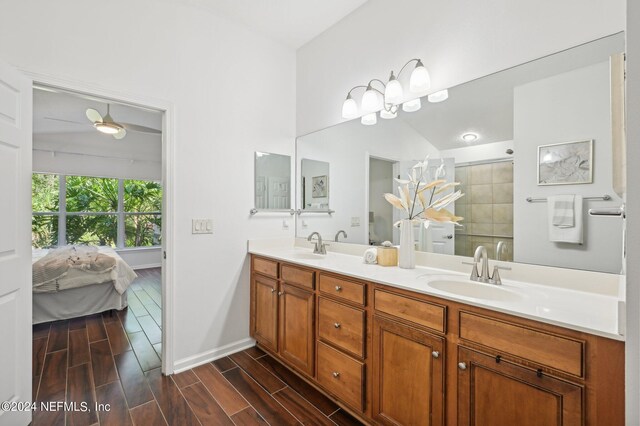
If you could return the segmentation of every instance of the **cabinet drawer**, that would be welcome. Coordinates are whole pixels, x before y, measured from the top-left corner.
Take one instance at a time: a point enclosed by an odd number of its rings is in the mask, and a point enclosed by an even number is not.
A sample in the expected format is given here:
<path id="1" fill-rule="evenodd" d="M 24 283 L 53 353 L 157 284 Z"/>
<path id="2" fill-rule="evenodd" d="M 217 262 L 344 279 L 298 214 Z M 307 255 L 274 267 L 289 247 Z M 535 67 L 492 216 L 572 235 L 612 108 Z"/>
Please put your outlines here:
<path id="1" fill-rule="evenodd" d="M 364 306 L 365 302 L 365 285 L 361 283 L 346 280 L 330 275 L 320 273 L 319 280 L 319 288 L 321 292 L 328 294 L 349 302 Z"/>
<path id="2" fill-rule="evenodd" d="M 360 357 L 364 357 L 365 335 L 365 313 L 363 310 L 347 306 L 323 297 L 318 298 L 318 333 L 320 338 L 344 350 Z"/>
<path id="3" fill-rule="evenodd" d="M 460 312 L 459 322 L 460 326 L 459 334 L 461 338 L 487 346 L 501 352 L 509 354 L 571 374 L 579 377 L 583 377 L 583 364 L 584 342 L 560 336 L 491 318 L 467 312 Z"/>
<path id="4" fill-rule="evenodd" d="M 253 257 L 253 269 L 254 271 L 274 278 L 278 278 L 278 263 L 275 261 L 264 259 L 265 258 Z"/>
<path id="5" fill-rule="evenodd" d="M 296 285 L 304 287 L 311 289 L 314 289 L 314 283 L 315 273 L 314 271 L 290 265 L 285 264 L 281 265 L 280 275 L 281 279 L 290 284 Z"/>
<path id="6" fill-rule="evenodd" d="M 317 353 L 317 379 L 319 383 L 331 393 L 350 406 L 360 411 L 364 411 L 363 402 L 364 374 L 364 364 L 323 343 L 318 342 Z"/>
<path id="7" fill-rule="evenodd" d="M 446 308 L 442 306 L 420 300 L 407 297 L 381 290 L 376 289 L 374 295 L 374 307 L 376 311 L 386 313 L 390 315 L 410 321 L 422 326 L 444 333 L 445 329 L 445 322 Z"/>

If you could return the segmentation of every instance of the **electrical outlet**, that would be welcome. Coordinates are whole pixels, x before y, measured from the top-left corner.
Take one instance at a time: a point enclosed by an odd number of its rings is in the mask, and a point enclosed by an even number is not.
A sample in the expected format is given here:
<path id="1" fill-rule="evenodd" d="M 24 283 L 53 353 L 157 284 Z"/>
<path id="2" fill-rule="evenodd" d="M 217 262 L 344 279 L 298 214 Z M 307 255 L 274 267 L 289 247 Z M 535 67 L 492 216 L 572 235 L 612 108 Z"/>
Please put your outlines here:
<path id="1" fill-rule="evenodd" d="M 303 228 L 307 228 L 308 226 L 307 222 L 304 220 L 302 220 L 301 223 L 301 227 Z"/>
<path id="2" fill-rule="evenodd" d="M 360 225 L 360 217 L 351 217 L 351 227 L 359 227 Z"/>
<path id="3" fill-rule="evenodd" d="M 213 234 L 213 219 L 192 219 L 192 234 Z"/>
<path id="4" fill-rule="evenodd" d="M 287 220 L 283 220 L 282 225 L 282 229 L 284 230 L 288 230 L 289 228 L 289 224 Z"/>

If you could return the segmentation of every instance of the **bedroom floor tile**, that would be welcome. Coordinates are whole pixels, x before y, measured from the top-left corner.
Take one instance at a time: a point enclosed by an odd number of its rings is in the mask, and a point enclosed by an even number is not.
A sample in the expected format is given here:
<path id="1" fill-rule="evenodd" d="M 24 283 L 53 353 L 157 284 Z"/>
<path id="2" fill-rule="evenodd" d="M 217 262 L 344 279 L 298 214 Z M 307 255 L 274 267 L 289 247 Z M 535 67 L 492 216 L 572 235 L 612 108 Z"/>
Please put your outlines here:
<path id="1" fill-rule="evenodd" d="M 160 316 L 160 268 L 139 271 L 129 296 L 129 308 L 119 312 L 99 314 L 63 322 L 33 325 L 34 396 L 37 400 L 58 401 L 92 401 L 111 404 L 112 410 L 86 413 L 53 413 L 58 417 L 50 418 L 46 413 L 34 417 L 34 424 L 65 424 L 90 425 L 99 420 L 101 425 L 166 425 L 168 421 L 173 424 L 267 424 L 266 418 L 273 424 L 332 424 L 359 425 L 358 421 L 261 350 L 252 348 L 167 378 L 159 374 L 161 346 L 159 342 L 160 327 L 155 318 Z"/>

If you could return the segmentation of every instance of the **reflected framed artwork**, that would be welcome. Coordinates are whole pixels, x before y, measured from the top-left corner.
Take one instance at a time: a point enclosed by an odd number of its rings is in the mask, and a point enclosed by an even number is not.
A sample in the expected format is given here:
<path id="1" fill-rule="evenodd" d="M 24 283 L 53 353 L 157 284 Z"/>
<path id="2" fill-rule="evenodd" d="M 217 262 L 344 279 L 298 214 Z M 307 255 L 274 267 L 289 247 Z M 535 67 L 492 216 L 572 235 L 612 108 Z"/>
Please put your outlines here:
<path id="1" fill-rule="evenodd" d="M 327 176 L 325 175 L 323 176 L 316 176 L 312 178 L 312 198 L 322 198 L 327 197 Z"/>
<path id="2" fill-rule="evenodd" d="M 593 182 L 593 140 L 584 140 L 578 141 L 538 146 L 538 185 L 542 186 L 547 185 L 588 184 Z"/>

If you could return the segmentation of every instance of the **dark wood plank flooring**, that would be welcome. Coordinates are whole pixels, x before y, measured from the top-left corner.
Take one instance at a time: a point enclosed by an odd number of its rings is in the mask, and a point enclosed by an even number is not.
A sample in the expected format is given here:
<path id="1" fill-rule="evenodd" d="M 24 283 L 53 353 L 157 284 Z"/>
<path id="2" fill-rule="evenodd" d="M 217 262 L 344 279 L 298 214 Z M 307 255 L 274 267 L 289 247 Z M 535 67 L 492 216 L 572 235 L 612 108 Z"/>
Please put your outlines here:
<path id="1" fill-rule="evenodd" d="M 136 270 L 139 276 L 130 287 L 128 294 L 129 308 L 119 312 L 109 312 L 77 319 L 33 326 L 33 394 L 36 401 L 86 402 L 92 407 L 89 411 L 34 412 L 34 425 L 212 425 L 361 425 L 352 416 L 258 348 L 251 348 L 169 377 L 160 374 L 161 299 L 160 269 Z M 110 411 L 94 410 L 94 403 L 110 405 Z"/>

